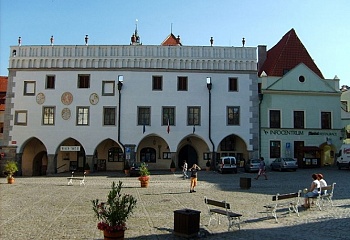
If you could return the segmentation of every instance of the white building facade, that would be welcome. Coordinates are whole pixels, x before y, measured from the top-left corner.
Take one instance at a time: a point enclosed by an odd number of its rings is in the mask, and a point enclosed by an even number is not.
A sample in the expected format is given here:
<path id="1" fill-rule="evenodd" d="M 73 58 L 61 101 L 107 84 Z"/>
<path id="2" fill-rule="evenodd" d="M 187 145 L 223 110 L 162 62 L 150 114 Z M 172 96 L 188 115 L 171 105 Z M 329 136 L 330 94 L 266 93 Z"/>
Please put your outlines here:
<path id="1" fill-rule="evenodd" d="M 168 169 L 173 159 L 179 168 L 184 160 L 204 167 L 208 159 L 214 166 L 214 161 L 221 156 L 233 155 L 242 160 L 258 156 L 259 116 L 257 65 L 256 47 L 177 46 L 133 45 L 115 45 L 23 46 L 10 47 L 9 71 L 4 132 L 4 143 L 14 151 L 20 164 L 21 174 L 27 176 L 51 174 L 90 167 L 94 171 L 113 170 L 122 170 L 125 162 L 147 162 L 150 169 Z"/>

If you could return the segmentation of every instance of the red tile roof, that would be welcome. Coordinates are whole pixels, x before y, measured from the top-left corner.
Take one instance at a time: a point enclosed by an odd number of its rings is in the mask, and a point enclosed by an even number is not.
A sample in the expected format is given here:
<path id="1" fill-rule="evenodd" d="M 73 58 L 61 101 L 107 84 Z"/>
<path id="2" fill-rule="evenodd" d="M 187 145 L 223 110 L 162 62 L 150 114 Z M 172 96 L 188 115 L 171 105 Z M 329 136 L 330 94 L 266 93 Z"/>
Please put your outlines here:
<path id="1" fill-rule="evenodd" d="M 290 70 L 297 66 L 298 64 L 303 63 L 321 78 L 324 79 L 324 78 L 321 72 L 296 34 L 295 30 L 293 29 L 287 32 L 277 44 L 269 50 L 267 52 L 267 57 L 261 68 L 259 69 L 258 76 L 260 76 L 263 71 L 269 76 L 283 76 L 285 70 Z"/>
<path id="2" fill-rule="evenodd" d="M 0 76 L 0 92 L 6 92 L 7 90 L 8 77 L 2 76 Z"/>
<path id="3" fill-rule="evenodd" d="M 180 38 L 178 35 L 177 39 L 172 33 L 170 34 L 169 34 L 165 40 L 160 44 L 163 46 L 182 46 L 181 41 L 180 43 Z"/>

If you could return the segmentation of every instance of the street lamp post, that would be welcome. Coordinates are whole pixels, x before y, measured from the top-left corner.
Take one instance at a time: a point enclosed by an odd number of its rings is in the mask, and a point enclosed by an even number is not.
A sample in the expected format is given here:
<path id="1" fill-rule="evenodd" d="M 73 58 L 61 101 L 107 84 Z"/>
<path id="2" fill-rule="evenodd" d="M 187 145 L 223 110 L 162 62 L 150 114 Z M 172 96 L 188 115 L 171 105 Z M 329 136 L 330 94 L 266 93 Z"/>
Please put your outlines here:
<path id="1" fill-rule="evenodd" d="M 118 143 L 121 144 L 122 147 L 123 153 L 124 163 L 125 165 L 125 146 L 121 143 L 120 138 L 120 134 L 121 120 L 121 92 L 123 85 L 123 75 L 119 75 L 118 77 L 118 81 L 117 86 L 119 95 L 118 93 L 119 100 L 118 98 Z"/>
<path id="2" fill-rule="evenodd" d="M 212 145 L 212 151 L 211 166 L 213 170 L 215 166 L 215 146 L 213 141 L 211 137 L 211 94 L 212 86 L 211 77 L 208 77 L 206 78 L 207 82 L 207 88 L 209 92 L 209 124 L 209 139 Z"/>

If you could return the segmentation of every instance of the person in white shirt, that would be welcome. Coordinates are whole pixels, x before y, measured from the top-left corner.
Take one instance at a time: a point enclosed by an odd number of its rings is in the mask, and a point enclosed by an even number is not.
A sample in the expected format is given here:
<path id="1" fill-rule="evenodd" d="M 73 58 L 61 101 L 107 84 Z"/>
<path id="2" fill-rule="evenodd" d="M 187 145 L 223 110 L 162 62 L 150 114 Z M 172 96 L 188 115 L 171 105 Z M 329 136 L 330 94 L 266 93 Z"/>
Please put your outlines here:
<path id="1" fill-rule="evenodd" d="M 327 186 L 327 182 L 324 180 L 323 175 L 324 174 L 318 173 L 320 174 L 316 174 L 318 175 L 318 179 L 320 183 L 321 191 L 322 189 L 322 187 L 326 187 Z M 321 194 L 324 194 L 324 191 L 322 191 Z"/>
<path id="2" fill-rule="evenodd" d="M 310 198 L 314 197 L 318 195 L 320 190 L 320 181 L 318 179 L 318 174 L 312 174 L 312 178 L 313 180 L 310 187 L 306 193 L 305 192 L 304 201 L 305 199 L 303 207 L 308 208 L 310 207 L 309 197 Z"/>
<path id="3" fill-rule="evenodd" d="M 184 179 L 188 178 L 187 171 L 188 169 L 188 165 L 185 159 L 182 167 L 183 169 L 183 179 Z"/>

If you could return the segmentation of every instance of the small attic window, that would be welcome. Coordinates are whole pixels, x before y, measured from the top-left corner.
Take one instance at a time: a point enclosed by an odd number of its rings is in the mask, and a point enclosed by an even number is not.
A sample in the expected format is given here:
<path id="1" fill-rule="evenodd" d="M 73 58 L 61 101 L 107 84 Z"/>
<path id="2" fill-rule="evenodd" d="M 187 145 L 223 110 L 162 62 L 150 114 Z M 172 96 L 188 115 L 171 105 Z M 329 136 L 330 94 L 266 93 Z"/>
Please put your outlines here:
<path id="1" fill-rule="evenodd" d="M 305 83 L 305 77 L 301 75 L 300 77 L 299 75 L 299 82 L 303 83 L 304 81 Z"/>

